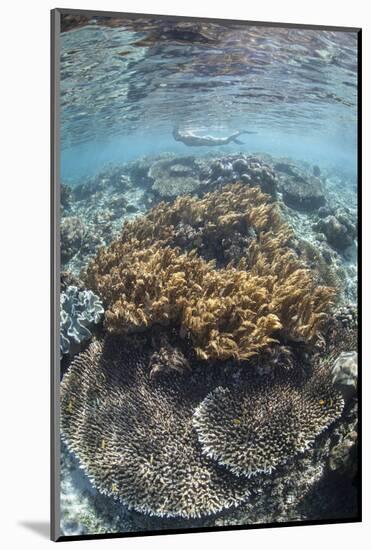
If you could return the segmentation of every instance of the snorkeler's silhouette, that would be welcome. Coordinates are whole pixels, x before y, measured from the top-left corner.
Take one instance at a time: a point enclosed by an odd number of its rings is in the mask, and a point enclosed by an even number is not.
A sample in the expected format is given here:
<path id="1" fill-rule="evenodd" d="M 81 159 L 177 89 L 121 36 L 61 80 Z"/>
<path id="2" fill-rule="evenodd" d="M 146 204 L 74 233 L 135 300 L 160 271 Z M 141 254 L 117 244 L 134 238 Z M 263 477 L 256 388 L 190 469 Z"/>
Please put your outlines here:
<path id="1" fill-rule="evenodd" d="M 239 144 L 243 144 L 243 142 L 237 139 L 240 135 L 245 134 L 254 134 L 257 132 L 249 131 L 239 131 L 227 137 L 223 138 L 218 138 L 211 136 L 198 136 L 190 132 L 185 131 L 181 131 L 177 125 L 173 130 L 172 135 L 176 141 L 180 141 L 189 146 L 217 146 L 224 145 L 228 144 L 232 142 Z"/>

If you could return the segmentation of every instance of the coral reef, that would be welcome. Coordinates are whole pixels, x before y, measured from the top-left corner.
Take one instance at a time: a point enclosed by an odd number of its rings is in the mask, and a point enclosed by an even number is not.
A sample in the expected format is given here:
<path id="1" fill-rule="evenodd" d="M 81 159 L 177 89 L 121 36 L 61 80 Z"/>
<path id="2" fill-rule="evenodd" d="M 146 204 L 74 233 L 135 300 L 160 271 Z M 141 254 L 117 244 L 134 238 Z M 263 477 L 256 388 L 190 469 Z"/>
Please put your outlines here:
<path id="1" fill-rule="evenodd" d="M 64 534 L 91 534 L 113 532 L 134 532 L 151 530 L 202 528 L 218 526 L 245 525 L 322 519 L 328 517 L 336 518 L 353 517 L 356 509 L 354 505 L 354 486 L 347 487 L 344 491 L 337 476 L 335 485 L 328 482 L 326 463 L 328 452 L 328 437 L 319 436 L 315 449 L 310 449 L 294 464 L 290 463 L 268 475 L 261 474 L 257 479 L 252 478 L 248 481 L 252 491 L 247 501 L 234 508 L 216 514 L 193 519 L 152 516 L 129 510 L 121 502 L 103 494 L 93 487 L 79 466 L 76 457 L 67 451 L 66 446 L 62 444 L 62 467 L 61 524 Z"/>
<path id="2" fill-rule="evenodd" d="M 230 357 L 240 360 L 248 359 L 274 342 L 278 334 L 290 340 L 311 342 L 315 341 L 330 308 L 333 292 L 331 288 L 318 286 L 309 270 L 305 269 L 288 246 L 290 232 L 281 219 L 277 209 L 258 188 L 249 188 L 239 185 L 231 185 L 221 192 L 210 193 L 201 199 L 187 197 L 179 199 L 172 205 L 161 204 L 140 220 L 125 224 L 121 240 L 113 242 L 106 250 L 100 250 L 97 256 L 90 264 L 85 275 L 86 285 L 103 298 L 107 310 L 105 325 L 109 332 L 120 334 L 144 330 L 157 324 L 177 327 L 180 335 L 190 335 L 198 356 L 203 359 L 226 359 Z M 236 266 L 216 269 L 215 262 L 207 262 L 196 254 L 204 241 L 222 244 L 232 228 L 247 237 L 245 253 Z M 179 243 L 177 229 L 179 222 L 203 228 L 202 234 L 196 238 L 196 246 L 187 254 L 166 245 Z"/>
<path id="3" fill-rule="evenodd" d="M 108 165 L 104 171 L 100 172 L 94 176 L 86 178 L 73 187 L 73 197 L 78 201 L 87 201 L 91 202 L 98 199 L 110 199 L 111 195 L 119 192 L 122 199 L 126 199 L 126 193 L 132 186 L 132 181 L 128 174 L 129 169 L 129 165 Z"/>
<path id="4" fill-rule="evenodd" d="M 302 211 L 309 211 L 317 210 L 325 204 L 325 198 L 320 178 L 316 177 L 305 170 L 300 168 L 294 163 L 287 161 L 275 162 L 274 167 L 277 172 L 278 178 L 278 188 L 282 193 L 284 202 L 290 207 Z"/>
<path id="5" fill-rule="evenodd" d="M 357 390 L 358 368 L 358 355 L 357 351 L 342 351 L 335 361 L 332 371 L 332 377 L 333 383 L 343 394 L 345 398 L 349 399 Z"/>
<path id="6" fill-rule="evenodd" d="M 199 195 L 206 191 L 212 190 L 220 185 L 239 181 L 249 185 L 259 186 L 263 192 L 276 196 L 277 178 L 271 166 L 260 158 L 252 155 L 230 154 L 216 159 L 211 155 L 205 157 L 185 156 L 163 155 L 157 159 L 146 159 L 142 162 L 131 163 L 129 171 L 130 177 L 141 185 L 148 185 L 148 181 L 152 181 L 152 191 L 163 200 L 186 194 L 195 193 Z"/>
<path id="7" fill-rule="evenodd" d="M 355 431 L 351 431 L 342 438 L 340 442 L 331 449 L 328 461 L 330 470 L 335 471 L 350 478 L 354 478 L 357 472 L 358 433 Z"/>
<path id="8" fill-rule="evenodd" d="M 329 215 L 319 220 L 313 227 L 315 231 L 323 233 L 326 237 L 329 244 L 337 250 L 343 251 L 352 244 L 356 236 L 356 228 L 354 224 L 345 213 L 340 210 L 337 210 L 334 215 Z"/>
<path id="9" fill-rule="evenodd" d="M 345 285 L 340 273 L 334 264 L 333 259 L 323 248 L 305 239 L 297 238 L 297 243 L 295 249 L 298 255 L 312 271 L 316 273 L 316 276 L 319 283 L 336 289 L 336 295 L 335 300 L 338 300 L 341 294 L 344 290 Z"/>
<path id="10" fill-rule="evenodd" d="M 197 434 L 197 411 L 208 403 L 210 391 L 218 396 L 220 383 L 229 385 L 222 394 L 235 396 L 234 406 L 238 404 L 240 385 L 220 364 L 219 370 L 205 370 L 200 363 L 193 366 L 191 371 L 162 371 L 160 377 L 151 377 L 151 350 L 130 341 L 109 337 L 102 343 L 96 341 L 74 361 L 61 382 L 62 438 L 78 458 L 88 477 L 101 494 L 113 497 L 132 509 L 151 515 L 180 519 L 171 526 L 188 527 L 195 523 L 182 523 L 181 518 L 203 518 L 203 525 L 237 524 L 241 523 L 294 519 L 303 498 L 323 476 L 329 454 L 347 435 L 335 437 L 336 431 L 329 429 L 319 435 L 342 411 L 342 398 L 328 382 L 328 371 L 315 370 L 310 377 L 295 377 L 293 372 L 282 372 L 275 384 L 269 376 L 259 376 L 252 385 L 255 375 L 242 369 L 243 393 L 241 405 L 249 394 L 251 399 L 257 392 L 266 398 L 263 413 L 269 408 L 282 415 L 255 416 L 253 425 L 242 422 L 229 401 L 218 402 L 223 410 L 218 445 L 223 447 L 225 440 L 224 429 L 230 420 L 228 442 L 238 455 L 239 464 L 246 465 L 246 429 L 250 435 L 248 442 L 264 441 L 259 426 L 270 428 L 262 431 L 268 441 L 276 444 L 256 448 L 260 451 L 252 456 L 254 465 L 263 465 L 263 472 L 256 471 L 254 476 L 236 476 L 202 453 Z M 289 432 L 295 448 L 279 443 L 281 430 L 285 442 Z M 291 400 L 285 401 L 294 391 L 297 395 L 295 406 L 290 410 Z M 278 458 L 279 467 L 273 469 L 268 460 Z M 208 412 L 206 430 L 214 429 Z M 241 511 L 228 512 L 228 508 L 238 505 Z M 209 520 L 204 516 L 212 516 L 217 512 L 224 514 Z M 300 456 L 295 453 L 301 437 Z M 307 443 L 315 438 L 316 444 L 307 448 Z M 279 422 L 285 414 L 283 427 Z M 299 435 L 304 427 L 304 436 Z"/>
<path id="11" fill-rule="evenodd" d="M 151 177 L 154 181 L 151 189 L 161 197 L 175 197 L 179 195 L 188 194 L 194 192 L 201 184 L 199 176 L 199 167 L 194 157 L 181 157 L 177 158 L 163 159 L 153 163 L 148 172 L 150 179 Z"/>
<path id="12" fill-rule="evenodd" d="M 77 357 L 64 377 L 61 386 L 62 434 L 70 449 L 76 453 L 93 484 L 103 493 L 119 499 L 130 508 L 149 514 L 172 517 L 200 517 L 237 505 L 248 498 L 249 492 L 245 481 L 236 478 L 204 457 L 200 451 L 196 435 L 192 429 L 192 411 L 200 396 L 202 384 L 192 384 L 188 391 L 184 388 L 180 390 L 173 375 L 169 385 L 151 383 L 148 371 L 148 357 L 143 353 L 132 348 L 129 343 L 110 339 L 104 343 L 93 342 L 88 349 Z"/>
<path id="13" fill-rule="evenodd" d="M 191 370 L 191 368 L 188 360 L 180 349 L 172 347 L 169 342 L 163 342 L 159 350 L 153 353 L 150 359 L 149 366 L 149 374 L 150 378 L 154 378 L 162 374 L 171 372 L 173 370 L 181 374 Z"/>
<path id="14" fill-rule="evenodd" d="M 262 191 L 275 197 L 277 188 L 277 178 L 271 166 L 258 157 L 249 155 L 230 155 L 213 162 L 210 167 L 211 175 L 211 181 L 221 182 L 225 183 L 229 181 L 241 181 L 246 184 L 260 187 Z"/>
<path id="15" fill-rule="evenodd" d="M 61 446 L 61 474 L 60 497 L 60 525 L 61 533 L 66 536 L 73 535 L 100 534 L 99 533 L 130 531 L 132 527 L 127 519 L 127 510 L 111 499 L 102 495 L 92 486 L 80 468 L 76 457 L 71 454 L 62 441 Z"/>
<path id="16" fill-rule="evenodd" d="M 285 228 L 276 208 L 269 197 L 256 188 L 249 189 L 245 186 L 236 184 L 231 186 L 224 186 L 221 191 L 209 193 L 200 199 L 188 196 L 179 198 L 172 204 L 160 203 L 143 217 L 132 224 L 125 224 L 122 235 L 122 241 L 136 238 L 146 246 L 158 243 L 162 245 L 178 246 L 184 251 L 197 250 L 198 254 L 207 259 L 216 259 L 218 266 L 225 266 L 232 256 L 235 260 L 241 258 L 256 232 L 260 233 L 270 229 L 277 231 Z M 239 255 L 233 256 L 232 247 L 241 249 Z"/>
<path id="17" fill-rule="evenodd" d="M 68 208 L 62 210 L 61 233 L 62 262 L 64 268 L 78 275 L 81 269 L 96 252 L 99 247 L 108 245 L 119 234 L 124 220 L 133 218 L 145 209 L 146 202 L 143 189 L 134 187 L 127 173 L 128 166 L 111 166 L 105 171 L 73 187 Z"/>
<path id="18" fill-rule="evenodd" d="M 85 289 L 84 284 L 77 276 L 72 273 L 68 271 L 62 271 L 60 277 L 60 288 L 61 292 L 65 292 L 68 288 L 70 286 L 74 286 L 78 288 L 79 290 L 83 290 Z"/>
<path id="19" fill-rule="evenodd" d="M 82 245 L 86 230 L 86 228 L 80 218 L 73 216 L 62 218 L 60 229 L 61 255 L 61 262 L 64 264 L 69 261 L 72 257 L 78 253 Z"/>
<path id="20" fill-rule="evenodd" d="M 312 445 L 316 437 L 341 415 L 343 407 L 343 400 L 340 393 L 334 390 L 327 369 L 315 369 L 311 377 L 303 384 L 299 385 L 286 377 L 282 379 L 278 376 L 268 384 L 250 384 L 244 388 L 239 387 L 234 389 L 219 387 L 209 394 L 197 409 L 194 415 L 194 424 L 205 455 L 214 459 L 231 470 L 234 474 L 250 476 L 262 472 L 269 473 Z"/>
<path id="21" fill-rule="evenodd" d="M 153 158 L 149 157 L 143 157 L 127 164 L 127 171 L 130 177 L 131 182 L 136 186 L 143 187 L 150 187 L 153 182 L 149 175 L 150 166 L 154 163 Z"/>
<path id="22" fill-rule="evenodd" d="M 325 359 L 332 368 L 337 359 L 342 352 L 355 352 L 358 348 L 358 327 L 356 307 L 353 303 L 346 306 L 341 306 L 336 308 L 331 317 L 329 317 L 324 334 L 324 348 L 319 350 L 318 354 L 325 354 Z M 355 368 L 355 373 L 358 371 Z"/>
<path id="23" fill-rule="evenodd" d="M 327 324 L 327 329 L 325 335 L 325 346 L 316 358 L 328 367 L 333 385 L 337 392 L 341 393 L 345 403 L 344 420 L 338 424 L 331 437 L 330 453 L 328 459 L 329 470 L 354 481 L 357 472 L 358 462 L 357 446 L 358 438 L 358 393 L 357 388 L 358 368 L 357 363 L 358 335 L 357 314 L 356 305 L 348 304 L 337 309 Z"/>
<path id="24" fill-rule="evenodd" d="M 81 219 L 85 229 L 84 240 L 77 254 L 65 263 L 63 267 L 77 273 L 95 253 L 100 246 L 106 246 L 116 238 L 124 221 L 144 212 L 145 209 L 155 205 L 162 196 L 151 188 L 155 180 L 149 176 L 150 168 L 158 163 L 169 163 L 183 171 L 192 170 L 199 184 L 192 193 L 201 196 L 205 193 L 218 189 L 222 192 L 228 182 L 243 182 L 245 186 L 256 186 L 275 197 L 278 181 L 281 191 L 287 178 L 294 178 L 293 174 L 299 173 L 302 180 L 309 181 L 313 178 L 312 166 L 308 167 L 304 163 L 292 162 L 285 159 L 278 161 L 268 155 L 244 155 L 240 153 L 225 155 L 208 154 L 204 156 L 184 157 L 166 154 L 156 157 L 145 157 L 125 164 L 107 167 L 105 171 L 73 187 L 67 210 L 63 209 L 62 216 L 75 216 Z M 356 295 L 355 275 L 355 258 L 351 258 L 345 266 L 343 251 L 337 257 L 336 249 L 329 245 L 326 235 L 315 228 L 318 221 L 332 215 L 344 215 L 353 226 L 356 214 L 353 196 L 346 193 L 348 186 L 344 191 L 344 200 L 331 189 L 338 184 L 330 179 L 327 172 L 322 170 L 319 178 L 327 200 L 326 205 L 312 211 L 297 210 L 287 207 L 278 193 L 277 199 L 285 219 L 293 229 L 296 235 L 312 243 L 324 260 L 321 265 L 330 277 L 322 283 L 331 286 L 336 286 L 341 299 L 354 300 Z M 231 229 L 224 236 L 224 243 L 217 240 L 212 248 L 212 237 L 217 237 L 217 232 L 202 242 L 203 251 L 198 246 L 198 252 L 206 259 L 215 258 L 219 266 L 219 250 L 223 253 L 222 262 L 237 261 L 243 255 L 250 236 Z M 180 221 L 176 226 L 180 247 L 193 249 L 204 228 Z M 172 200 L 174 196 L 163 196 L 164 200 Z M 287 175 L 285 170 L 291 170 L 291 176 Z M 311 263 L 316 266 L 315 258 Z"/>
<path id="25" fill-rule="evenodd" d="M 355 238 L 356 203 L 347 189 L 339 196 L 339 182 L 325 169 L 263 155 L 222 154 L 191 157 L 163 155 L 105 168 L 104 172 L 72 188 L 63 189 L 62 221 L 67 237 L 63 255 L 65 272 L 61 278 L 61 294 L 91 292 L 100 303 L 99 323 L 106 308 L 105 327 L 86 322 L 83 300 L 72 323 L 69 318 L 62 330 L 69 353 L 62 356 L 62 430 L 63 442 L 61 515 L 64 534 L 80 534 L 248 524 L 350 517 L 356 513 L 357 433 L 357 308 L 346 303 L 356 299 L 356 270 L 355 245 L 344 249 L 319 225 L 334 216 L 352 245 Z M 92 335 L 99 338 L 108 332 L 103 341 L 95 341 L 73 361 L 72 356 L 87 345 Z M 290 197 L 292 181 L 302 188 L 294 198 Z"/>
<path id="26" fill-rule="evenodd" d="M 157 324 L 178 327 L 179 334 L 189 334 L 198 356 L 204 359 L 225 359 L 232 356 L 238 359 L 246 359 L 256 354 L 258 350 L 267 346 L 275 340 L 271 336 L 273 332 L 281 327 L 278 317 L 268 309 L 269 297 L 265 289 L 265 279 L 252 277 L 246 272 L 233 269 L 215 270 L 213 262 L 206 262 L 193 254 L 179 254 L 177 249 L 152 247 L 143 251 L 125 254 L 118 269 L 111 270 L 102 280 L 104 287 L 100 284 L 97 289 L 107 305 L 105 326 L 110 333 L 125 334 L 150 328 Z M 264 311 L 263 303 L 267 304 Z"/>
<path id="27" fill-rule="evenodd" d="M 65 184 L 61 184 L 60 189 L 60 200 L 62 211 L 67 211 L 70 209 L 73 198 L 73 193 L 72 189 L 69 185 Z"/>
<path id="28" fill-rule="evenodd" d="M 99 323 L 103 315 L 104 311 L 101 300 L 91 290 L 81 290 L 75 286 L 69 286 L 60 294 L 60 349 L 62 354 L 67 354 L 71 352 L 71 346 L 74 344 L 80 344 L 85 341 L 90 339 L 92 335 L 91 330 L 92 325 Z"/>
<path id="29" fill-rule="evenodd" d="M 304 182 L 296 179 L 289 181 L 285 181 L 284 187 L 282 185 L 283 198 L 286 204 L 292 208 L 308 211 L 315 210 L 324 204 L 325 201 L 322 189 L 319 181 L 312 180 L 309 184 L 308 180 Z"/>
<path id="30" fill-rule="evenodd" d="M 356 328 L 358 315 L 357 314 L 357 308 L 356 304 L 349 303 L 339 307 L 337 311 L 335 320 L 342 328 L 346 328 L 350 329 L 352 328 Z M 356 348 L 357 343 L 354 343 Z M 341 329 L 340 332 L 341 335 Z"/>

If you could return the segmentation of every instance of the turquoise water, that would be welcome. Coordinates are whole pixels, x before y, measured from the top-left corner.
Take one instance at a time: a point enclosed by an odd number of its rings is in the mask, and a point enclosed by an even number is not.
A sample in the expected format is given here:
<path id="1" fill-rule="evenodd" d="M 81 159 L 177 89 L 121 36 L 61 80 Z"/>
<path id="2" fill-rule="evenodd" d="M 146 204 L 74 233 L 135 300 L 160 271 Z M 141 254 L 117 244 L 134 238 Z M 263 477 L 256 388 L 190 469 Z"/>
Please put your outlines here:
<path id="1" fill-rule="evenodd" d="M 206 154 L 209 147 L 189 147 L 172 139 L 172 130 L 175 125 L 199 135 L 227 136 L 237 130 L 249 129 L 257 134 L 241 136 L 243 144 L 209 148 L 214 152 L 267 153 L 315 163 L 323 168 L 334 168 L 356 178 L 356 110 L 357 58 L 356 33 L 286 29 L 230 24 L 178 22 L 148 19 L 137 23 L 126 19 L 123 26 L 113 28 L 93 23 L 61 34 L 61 109 L 62 181 L 73 184 L 81 178 L 93 175 L 109 163 L 120 163 L 140 157 L 168 152 L 179 154 Z"/>

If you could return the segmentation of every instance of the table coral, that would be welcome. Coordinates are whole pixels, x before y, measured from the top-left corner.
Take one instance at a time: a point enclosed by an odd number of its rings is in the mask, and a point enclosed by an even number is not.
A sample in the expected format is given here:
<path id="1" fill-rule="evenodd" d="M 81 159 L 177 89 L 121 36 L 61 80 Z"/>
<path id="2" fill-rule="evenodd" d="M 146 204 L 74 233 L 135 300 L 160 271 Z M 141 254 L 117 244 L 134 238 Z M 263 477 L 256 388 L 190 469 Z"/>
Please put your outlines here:
<path id="1" fill-rule="evenodd" d="M 149 175 L 154 182 L 152 186 L 152 190 L 162 197 L 175 197 L 180 194 L 184 194 L 194 192 L 201 184 L 199 177 L 199 168 L 193 157 L 181 157 L 179 158 L 162 159 L 153 163 L 149 171 Z"/>
<path id="2" fill-rule="evenodd" d="M 334 389 L 327 369 L 316 368 L 310 378 L 301 385 L 285 376 L 282 380 L 279 376 L 269 384 L 250 384 L 244 388 L 230 388 L 219 387 L 209 394 L 199 406 L 194 415 L 194 424 L 205 455 L 214 459 L 231 470 L 234 474 L 249 476 L 262 472 L 269 473 L 312 445 L 316 437 L 341 415 L 344 403 L 341 394 Z"/>
<path id="3" fill-rule="evenodd" d="M 243 368 L 242 382 L 246 391 L 242 393 L 239 383 L 227 376 L 223 367 L 207 371 L 197 361 L 187 373 L 187 383 L 182 372 L 163 372 L 160 378 L 151 377 L 151 350 L 121 337 L 107 337 L 103 342 L 96 341 L 75 359 L 61 382 L 61 427 L 63 440 L 78 458 L 81 466 L 99 492 L 117 499 L 128 507 L 146 514 L 170 518 L 203 518 L 236 506 L 264 509 L 267 503 L 277 511 L 290 497 L 301 498 L 323 474 L 323 465 L 330 449 L 331 431 L 317 435 L 341 414 L 342 399 L 333 387 L 328 385 L 327 368 L 300 375 L 284 369 L 274 383 L 269 376 L 257 376 Z M 209 392 L 214 395 L 220 411 L 219 448 L 228 445 L 228 453 L 238 459 L 239 472 L 220 465 L 223 460 L 218 456 L 208 457 L 202 453 L 203 439 L 200 430 L 201 424 L 196 422 L 197 411 L 207 405 Z M 220 384 L 226 384 L 222 391 L 227 395 L 234 394 L 234 406 L 241 408 L 258 392 L 266 401 L 259 414 L 255 406 L 247 413 L 255 418 L 253 423 L 241 421 L 228 400 L 219 399 Z M 215 417 L 207 410 L 204 415 L 202 429 L 213 430 Z M 247 443 L 256 443 L 254 455 L 246 453 L 246 431 L 250 434 Z M 252 464 L 256 475 L 249 477 Z M 296 396 L 293 408 L 290 395 Z M 315 439 L 317 445 L 306 448 Z M 246 385 L 255 378 L 255 384 Z"/>
<path id="4" fill-rule="evenodd" d="M 205 384 L 199 381 L 188 388 L 180 387 L 175 376 L 171 376 L 171 384 L 156 384 L 149 375 L 149 353 L 137 350 L 127 342 L 110 338 L 103 343 L 96 341 L 74 361 L 63 379 L 61 387 L 61 425 L 62 435 L 68 446 L 79 458 L 82 466 L 95 486 L 103 493 L 118 499 L 131 508 L 151 515 L 194 518 L 215 513 L 239 504 L 248 498 L 249 492 L 246 482 L 235 477 L 202 455 L 195 433 L 192 428 L 192 412 L 199 399 L 205 395 Z"/>

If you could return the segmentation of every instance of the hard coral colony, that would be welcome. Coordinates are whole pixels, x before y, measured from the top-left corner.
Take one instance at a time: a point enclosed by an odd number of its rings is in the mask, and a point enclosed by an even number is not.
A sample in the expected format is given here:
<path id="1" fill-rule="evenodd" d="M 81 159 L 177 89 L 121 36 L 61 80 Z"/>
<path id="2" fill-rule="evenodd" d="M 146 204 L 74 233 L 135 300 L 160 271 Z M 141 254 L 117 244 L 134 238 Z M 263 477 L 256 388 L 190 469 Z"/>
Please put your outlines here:
<path id="1" fill-rule="evenodd" d="M 340 393 L 335 390 L 325 369 L 316 368 L 311 378 L 298 387 L 291 379 L 277 377 L 270 385 L 252 384 L 244 388 L 232 389 L 218 387 L 200 404 L 194 415 L 194 425 L 202 446 L 203 453 L 224 465 L 236 475 L 251 476 L 262 472 L 269 473 L 308 448 L 319 434 L 341 415 L 343 407 L 343 400 Z"/>
<path id="2" fill-rule="evenodd" d="M 301 456 L 303 465 L 312 461 L 316 468 L 299 488 L 304 495 L 319 477 L 317 463 L 323 456 L 312 448 L 313 443 L 342 413 L 344 402 L 341 392 L 335 388 L 328 363 L 317 359 L 305 375 L 300 366 L 302 355 L 294 356 L 297 348 L 310 354 L 325 341 L 322 333 L 331 310 L 334 293 L 332 288 L 319 285 L 315 271 L 307 268 L 297 256 L 292 245 L 292 235 L 272 197 L 255 187 L 233 183 L 199 198 L 189 196 L 179 197 L 172 203 L 160 203 L 140 218 L 125 223 L 120 238 L 98 252 L 83 274 L 84 285 L 102 300 L 105 312 L 105 338 L 95 341 L 73 361 L 63 379 L 61 389 L 61 435 L 100 492 L 119 500 L 130 508 L 150 515 L 185 518 L 207 516 L 258 498 L 265 486 L 291 485 L 295 462 Z M 266 361 L 267 374 L 261 376 L 256 368 L 259 360 Z M 287 368 L 279 358 L 292 357 Z"/>
<path id="3" fill-rule="evenodd" d="M 189 197 L 177 199 L 173 205 L 162 203 L 141 219 L 125 224 L 121 239 L 112 243 L 107 249 L 102 249 L 88 268 L 85 277 L 86 284 L 102 297 L 106 308 L 105 324 L 108 331 L 114 334 L 126 334 L 147 329 L 155 325 L 176 327 L 179 335 L 189 335 L 198 357 L 205 360 L 234 358 L 240 360 L 248 359 L 280 338 L 292 340 L 315 341 L 329 310 L 334 292 L 331 288 L 318 286 L 312 273 L 299 262 L 289 245 L 290 231 L 282 221 L 276 206 L 269 197 L 257 189 L 233 184 L 219 192 L 210 193 L 201 199 Z M 237 234 L 243 244 L 234 260 L 228 261 L 225 256 L 232 234 Z M 202 256 L 210 252 L 209 247 L 218 249 L 220 268 L 216 259 L 207 262 Z M 196 238 L 184 239 L 184 224 L 196 228 Z"/>
<path id="4" fill-rule="evenodd" d="M 197 402 L 198 392 L 190 391 L 184 392 L 175 381 L 170 387 L 152 384 L 147 372 L 148 356 L 118 341 L 108 339 L 103 345 L 95 341 L 75 362 L 62 382 L 62 432 L 70 447 L 80 458 L 82 465 L 95 485 L 105 494 L 110 494 L 135 510 L 160 516 L 177 517 L 198 517 L 220 511 L 243 502 L 249 494 L 246 483 L 242 483 L 208 461 L 199 451 L 196 434 L 192 430 L 192 412 Z"/>

